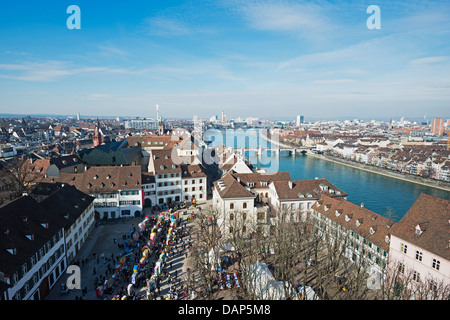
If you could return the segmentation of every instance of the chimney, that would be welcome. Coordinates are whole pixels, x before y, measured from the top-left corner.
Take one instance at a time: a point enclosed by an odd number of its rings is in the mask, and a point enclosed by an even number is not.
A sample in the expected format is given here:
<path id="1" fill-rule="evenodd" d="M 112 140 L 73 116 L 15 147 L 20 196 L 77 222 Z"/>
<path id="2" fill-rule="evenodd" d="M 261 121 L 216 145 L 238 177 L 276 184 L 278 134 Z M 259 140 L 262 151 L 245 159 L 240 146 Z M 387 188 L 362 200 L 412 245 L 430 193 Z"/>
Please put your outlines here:
<path id="1" fill-rule="evenodd" d="M 364 204 L 365 203 L 361 202 L 361 208 L 364 208 Z"/>
<path id="2" fill-rule="evenodd" d="M 287 182 L 289 183 L 289 188 L 292 189 L 293 188 L 293 184 L 292 181 Z"/>

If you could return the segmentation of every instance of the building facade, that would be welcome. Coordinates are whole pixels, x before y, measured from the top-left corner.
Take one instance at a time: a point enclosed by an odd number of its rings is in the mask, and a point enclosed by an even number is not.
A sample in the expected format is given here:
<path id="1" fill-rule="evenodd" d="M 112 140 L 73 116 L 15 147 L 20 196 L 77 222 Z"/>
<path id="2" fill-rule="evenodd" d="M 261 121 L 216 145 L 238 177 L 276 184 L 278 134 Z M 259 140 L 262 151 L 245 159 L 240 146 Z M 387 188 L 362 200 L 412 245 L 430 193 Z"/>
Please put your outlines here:
<path id="1" fill-rule="evenodd" d="M 450 289 L 450 239 L 449 235 L 450 221 L 450 201 L 425 194 L 421 194 L 405 215 L 392 229 L 389 257 L 389 273 L 401 285 L 406 287 L 411 298 L 425 298 L 432 299 L 434 295 L 442 295 L 447 289 L 447 296 Z"/>

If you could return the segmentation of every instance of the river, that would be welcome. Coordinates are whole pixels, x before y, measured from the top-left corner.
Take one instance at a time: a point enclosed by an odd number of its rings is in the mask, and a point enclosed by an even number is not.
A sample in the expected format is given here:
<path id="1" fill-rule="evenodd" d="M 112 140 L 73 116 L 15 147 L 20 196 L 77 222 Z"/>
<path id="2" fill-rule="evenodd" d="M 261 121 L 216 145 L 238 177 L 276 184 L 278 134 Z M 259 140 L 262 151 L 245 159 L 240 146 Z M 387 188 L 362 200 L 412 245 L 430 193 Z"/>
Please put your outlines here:
<path id="1" fill-rule="evenodd" d="M 306 155 L 297 155 L 293 157 L 286 152 L 279 155 L 272 155 L 268 152 L 259 157 L 253 151 L 246 152 L 246 156 L 253 165 L 271 172 L 289 172 L 292 180 L 305 180 L 325 177 L 328 181 L 348 194 L 347 200 L 359 205 L 363 203 L 366 208 L 384 216 L 390 207 L 394 215 L 393 220 L 397 221 L 401 219 L 418 197 L 422 193 L 450 200 L 450 192 L 392 178 L 323 160 Z M 230 131 L 225 134 L 221 132 L 208 132 L 206 137 L 214 139 L 212 146 L 216 146 L 220 143 L 237 148 L 261 146 L 265 147 L 271 144 L 261 138 L 256 131 L 248 130 L 234 132 Z"/>

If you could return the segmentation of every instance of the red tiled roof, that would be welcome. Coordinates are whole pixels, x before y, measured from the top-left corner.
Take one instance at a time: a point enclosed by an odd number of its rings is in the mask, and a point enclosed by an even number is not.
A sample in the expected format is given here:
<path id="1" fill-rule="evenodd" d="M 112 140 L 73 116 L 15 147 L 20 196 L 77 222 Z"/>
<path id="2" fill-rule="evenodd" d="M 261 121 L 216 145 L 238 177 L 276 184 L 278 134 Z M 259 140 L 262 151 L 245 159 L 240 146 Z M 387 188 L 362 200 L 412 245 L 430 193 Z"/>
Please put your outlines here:
<path id="1" fill-rule="evenodd" d="M 352 203 L 342 198 L 333 198 L 323 194 L 320 199 L 314 204 L 312 208 L 329 219 L 339 224 L 345 228 L 353 231 L 365 238 L 386 251 L 389 251 L 389 245 L 385 240 L 386 236 L 390 236 L 391 229 L 395 222 L 361 206 Z M 360 223 L 358 227 L 357 221 Z"/>
<path id="2" fill-rule="evenodd" d="M 397 237 L 421 247 L 450 261 L 450 201 L 445 199 L 440 198 L 425 194 L 421 194 L 403 217 L 392 229 L 392 234 Z M 416 228 L 418 224 L 423 231 L 420 235 L 416 234 Z M 426 225 L 426 230 L 422 229 Z"/>

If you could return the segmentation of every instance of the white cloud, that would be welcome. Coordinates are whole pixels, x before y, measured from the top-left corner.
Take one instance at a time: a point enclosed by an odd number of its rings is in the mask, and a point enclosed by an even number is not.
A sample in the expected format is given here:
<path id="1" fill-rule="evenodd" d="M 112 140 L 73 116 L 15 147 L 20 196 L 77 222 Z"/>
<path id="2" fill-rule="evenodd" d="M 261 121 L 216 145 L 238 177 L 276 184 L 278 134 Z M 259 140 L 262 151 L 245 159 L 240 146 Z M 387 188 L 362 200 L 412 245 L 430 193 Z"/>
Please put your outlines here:
<path id="1" fill-rule="evenodd" d="M 336 22 L 331 22 L 328 15 L 332 7 L 329 3 L 317 4 L 300 1 L 286 1 L 282 2 L 274 1 L 242 1 L 244 2 L 234 3 L 235 9 L 244 19 L 250 27 L 257 30 L 268 31 L 287 32 L 312 39 L 318 34 L 324 36 L 326 31 L 330 31 L 336 28 Z"/>
<path id="2" fill-rule="evenodd" d="M 70 62 L 64 61 L 51 61 L 33 62 L 27 61 L 22 63 L 8 64 L 0 64 L 0 78 L 23 81 L 50 82 L 60 80 L 74 75 L 85 76 L 89 76 L 109 74 L 137 74 L 141 72 L 140 70 L 134 70 L 125 68 L 89 66 L 74 67 Z"/>
<path id="3" fill-rule="evenodd" d="M 445 56 L 435 56 L 433 57 L 428 57 L 411 60 L 410 63 L 414 65 L 419 65 L 435 63 L 444 62 L 449 61 L 449 57 Z"/>
<path id="4" fill-rule="evenodd" d="M 148 25 L 148 31 L 150 35 L 163 36 L 180 36 L 187 35 L 191 34 L 191 30 L 185 23 L 178 19 L 173 19 L 161 17 L 151 17 L 146 20 L 146 24 Z"/>

